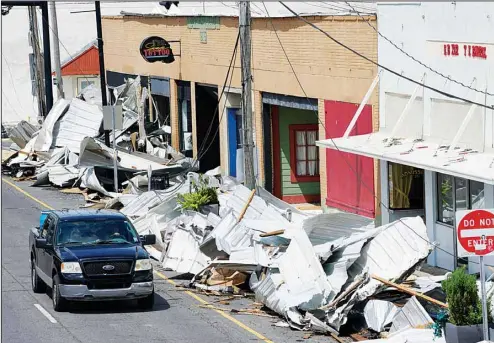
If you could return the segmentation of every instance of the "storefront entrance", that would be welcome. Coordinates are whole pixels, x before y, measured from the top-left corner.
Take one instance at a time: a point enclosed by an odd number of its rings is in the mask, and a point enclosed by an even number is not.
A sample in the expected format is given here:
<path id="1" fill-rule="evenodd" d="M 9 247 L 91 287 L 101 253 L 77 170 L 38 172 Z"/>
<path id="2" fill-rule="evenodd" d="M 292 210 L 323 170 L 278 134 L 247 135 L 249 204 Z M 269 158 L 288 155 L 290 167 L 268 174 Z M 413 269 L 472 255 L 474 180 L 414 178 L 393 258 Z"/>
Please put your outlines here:
<path id="1" fill-rule="evenodd" d="M 196 84 L 196 112 L 198 155 L 200 172 L 205 172 L 219 166 L 220 164 L 220 140 L 219 129 L 218 106 L 218 100 L 217 87 L 204 85 Z"/>

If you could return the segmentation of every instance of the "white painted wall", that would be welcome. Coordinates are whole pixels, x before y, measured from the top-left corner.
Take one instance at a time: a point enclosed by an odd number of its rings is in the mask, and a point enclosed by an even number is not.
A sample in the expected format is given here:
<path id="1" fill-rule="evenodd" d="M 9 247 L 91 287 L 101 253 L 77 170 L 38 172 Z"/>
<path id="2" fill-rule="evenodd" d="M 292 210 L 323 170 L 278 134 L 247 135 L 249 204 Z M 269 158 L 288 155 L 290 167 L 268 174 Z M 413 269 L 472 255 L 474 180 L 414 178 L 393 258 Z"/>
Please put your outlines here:
<path id="1" fill-rule="evenodd" d="M 63 87 L 66 99 L 70 99 L 77 95 L 77 90 L 76 92 L 77 86 L 77 81 L 76 77 L 72 76 L 64 76 L 62 77 L 63 81 Z"/>
<path id="2" fill-rule="evenodd" d="M 426 3 L 378 3 L 378 29 L 382 34 L 411 55 L 432 68 L 456 80 L 494 94 L 494 3 L 444 2 Z M 396 133 L 399 137 L 419 137 L 449 144 L 467 113 L 471 105 L 449 99 L 430 90 L 419 89 L 418 96 L 401 130 Z M 378 42 L 378 59 L 379 63 L 407 77 L 420 81 L 425 74 L 425 84 L 473 101 L 494 105 L 494 97 L 476 93 L 437 75 L 406 56 L 380 36 Z M 437 174 L 431 171 L 424 171 L 425 193 L 425 212 L 429 238 L 438 244 L 438 248 L 428 258 L 429 264 L 452 270 L 454 262 L 453 258 L 454 244 L 453 228 L 437 222 Z M 390 132 L 417 85 L 383 70 L 380 82 L 380 130 Z M 472 121 L 465 131 L 460 144 L 483 151 L 492 150 L 494 130 L 493 111 L 477 107 Z M 444 56 L 443 47 L 446 43 L 481 45 L 487 47 L 487 59 L 466 58 L 461 47 L 458 56 Z M 386 163 L 381 163 L 382 188 L 381 186 L 383 204 L 389 204 Z M 494 208 L 494 186 L 485 185 L 486 208 Z M 383 222 L 396 220 L 403 215 L 393 212 L 387 212 L 383 207 Z M 468 264 L 470 272 L 478 272 L 477 257 Z M 494 267 L 494 258 L 486 258 L 486 263 Z"/>
<path id="3" fill-rule="evenodd" d="M 494 94 L 494 3 L 448 2 L 420 3 L 378 3 L 378 31 L 404 50 L 430 67 L 465 84 L 481 89 Z M 468 104 L 462 104 L 429 90 L 420 90 L 418 95 L 424 98 L 417 101 L 411 113 L 411 117 L 403 127 L 406 132 L 415 136 L 425 136 L 444 143 L 449 143 L 459 127 L 469 108 Z M 476 93 L 435 74 L 406 56 L 383 38 L 378 36 L 378 59 L 381 64 L 399 73 L 419 81 L 426 72 L 425 84 L 470 100 L 494 105 L 494 97 Z M 380 125 L 385 130 L 390 130 L 408 100 L 402 96 L 410 96 L 417 85 L 384 71 L 380 83 Z M 472 122 L 465 132 L 462 142 L 472 147 L 492 149 L 493 123 L 492 119 L 493 111 L 477 108 Z M 475 44 L 487 47 L 487 59 L 463 57 L 463 44 Z M 459 56 L 444 56 L 442 45 L 446 43 L 454 43 L 459 45 Z M 396 99 L 401 96 L 401 102 Z"/>

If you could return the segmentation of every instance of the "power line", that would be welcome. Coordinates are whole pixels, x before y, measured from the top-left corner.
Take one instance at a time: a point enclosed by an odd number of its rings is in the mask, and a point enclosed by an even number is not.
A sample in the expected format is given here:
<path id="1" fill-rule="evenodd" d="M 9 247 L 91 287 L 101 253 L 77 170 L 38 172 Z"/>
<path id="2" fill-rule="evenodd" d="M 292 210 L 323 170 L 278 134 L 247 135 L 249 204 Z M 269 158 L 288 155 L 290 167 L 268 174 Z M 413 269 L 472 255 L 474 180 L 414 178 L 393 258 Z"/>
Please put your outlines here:
<path id="1" fill-rule="evenodd" d="M 486 94 L 494 97 L 494 93 L 487 92 L 487 90 L 483 91 L 466 84 L 460 81 L 458 81 L 452 78 L 451 77 L 440 72 L 427 65 L 405 51 L 392 41 L 381 33 L 376 27 L 371 24 L 369 20 L 367 20 L 348 2 L 345 3 L 362 19 L 381 37 L 391 44 L 395 48 L 420 65 L 438 75 L 448 80 L 461 86 L 482 94 Z"/>
<path id="2" fill-rule="evenodd" d="M 22 120 L 24 120 L 19 114 L 16 110 L 12 105 L 9 99 L 6 95 L 4 91 L 3 90 L 2 88 L 3 99 L 4 97 L 7 101 L 7 102 L 10 106 L 16 115 Z"/>
<path id="3" fill-rule="evenodd" d="M 202 158 L 212 144 L 218 133 L 220 124 L 223 117 L 223 112 L 221 115 L 220 119 L 218 123 L 218 127 L 212 139 L 210 144 L 207 149 L 203 153 L 202 151 L 206 145 L 207 139 L 211 131 L 214 121 L 215 116 L 219 109 L 220 102 L 226 88 L 226 85 L 228 81 L 228 77 L 230 76 L 230 71 L 232 72 L 230 82 L 231 86 L 231 81 L 233 77 L 234 66 L 239 42 L 240 38 L 240 29 L 238 33 L 233 53 L 230 62 L 229 66 L 223 87 L 221 93 L 218 98 L 218 102 L 211 122 L 202 145 L 201 146 L 201 156 L 198 151 L 198 159 Z"/>
<path id="4" fill-rule="evenodd" d="M 9 63 L 3 53 L 2 52 L 2 57 L 3 57 L 6 63 L 10 77 L 12 83 L 12 87 L 16 96 L 18 102 L 21 108 L 22 108 L 22 102 L 21 102 L 17 92 L 16 89 L 15 84 L 11 70 Z"/>
<path id="5" fill-rule="evenodd" d="M 352 172 L 357 178 L 358 182 L 362 184 L 372 195 L 377 202 L 388 211 L 391 209 L 385 204 L 381 200 L 367 184 L 363 181 L 361 177 L 356 171 L 350 163 L 348 159 L 334 142 L 333 138 L 329 138 L 335 148 L 342 156 L 348 166 Z M 297 75 L 293 66 L 286 52 L 272 20 L 266 7 L 263 2 L 265 8 L 268 15 L 269 20 L 277 38 L 280 45 L 289 64 L 294 75 L 308 103 L 310 102 L 309 98 Z M 407 228 L 417 236 L 425 241 L 430 242 L 421 236 L 399 218 L 398 220 Z M 321 120 L 317 111 L 314 111 L 319 122 L 323 127 L 325 132 L 327 132 L 325 125 Z M 435 248 L 451 256 L 456 257 L 455 255 L 433 244 Z M 465 258 L 460 258 L 466 261 L 469 260 Z M 468 262 L 478 263 L 474 261 L 470 261 Z"/>
<path id="6" fill-rule="evenodd" d="M 208 147 L 205 150 L 205 145 L 207 144 L 208 136 L 210 135 L 212 127 L 214 123 L 214 119 L 219 108 L 220 102 L 226 88 L 229 76 L 230 78 L 230 85 L 233 77 L 234 65 L 240 37 L 240 30 L 238 32 L 234 48 L 225 79 L 221 92 L 218 97 L 218 101 L 212 118 L 205 137 L 203 140 L 201 145 L 195 158 L 192 159 L 191 166 L 182 172 L 177 175 L 184 175 L 184 176 L 192 170 L 196 164 L 198 160 L 202 158 L 212 145 L 215 138 L 218 133 L 221 122 L 223 117 L 223 112 L 220 118 L 217 129 Z M 185 179 L 182 183 L 181 184 L 185 183 Z M 230 72 L 232 72 L 231 77 Z M 226 107 L 226 101 L 225 104 Z"/>
<path id="7" fill-rule="evenodd" d="M 300 20 L 304 22 L 323 34 L 342 47 L 350 51 L 356 55 L 377 66 L 380 68 L 385 70 L 394 75 L 404 79 L 408 81 L 421 86 L 425 88 L 447 97 L 465 102 L 473 105 L 473 104 L 483 108 L 494 109 L 494 106 L 489 106 L 478 102 L 472 101 L 450 93 L 445 92 L 421 82 L 415 80 L 399 73 L 371 59 L 336 39 L 329 34 L 325 31 L 298 14 L 286 5 L 281 1 L 279 2 L 290 12 Z"/>
<path id="8" fill-rule="evenodd" d="M 203 155 L 207 152 L 213 143 L 219 131 L 220 126 L 225 112 L 227 99 L 228 96 L 226 96 L 220 118 L 218 124 L 218 126 L 216 130 L 212 140 L 208 147 L 206 149 Z M 230 79 L 228 87 L 228 90 L 230 90 L 233 77 L 234 73 L 235 66 L 233 64 L 233 69 L 231 75 L 230 74 Z M 237 49 L 235 49 L 234 52 L 233 59 L 231 59 L 235 62 Z M 221 101 L 221 95 L 218 100 Z M 238 45 L 235 46 L 238 47 Z"/>

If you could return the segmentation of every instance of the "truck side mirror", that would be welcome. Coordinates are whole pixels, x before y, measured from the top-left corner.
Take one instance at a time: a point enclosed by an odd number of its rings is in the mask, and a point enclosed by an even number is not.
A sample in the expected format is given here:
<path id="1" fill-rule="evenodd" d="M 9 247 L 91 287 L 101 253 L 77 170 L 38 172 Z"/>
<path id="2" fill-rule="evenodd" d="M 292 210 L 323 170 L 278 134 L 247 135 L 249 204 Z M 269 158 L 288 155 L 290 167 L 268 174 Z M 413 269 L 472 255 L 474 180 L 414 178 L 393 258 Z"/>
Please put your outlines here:
<path id="1" fill-rule="evenodd" d="M 143 245 L 152 245 L 156 244 L 156 235 L 152 234 L 148 234 L 150 235 L 145 235 L 141 236 L 141 238 Z"/>
<path id="2" fill-rule="evenodd" d="M 38 248 L 46 248 L 47 244 L 47 240 L 43 238 L 36 238 L 35 241 L 35 247 Z"/>

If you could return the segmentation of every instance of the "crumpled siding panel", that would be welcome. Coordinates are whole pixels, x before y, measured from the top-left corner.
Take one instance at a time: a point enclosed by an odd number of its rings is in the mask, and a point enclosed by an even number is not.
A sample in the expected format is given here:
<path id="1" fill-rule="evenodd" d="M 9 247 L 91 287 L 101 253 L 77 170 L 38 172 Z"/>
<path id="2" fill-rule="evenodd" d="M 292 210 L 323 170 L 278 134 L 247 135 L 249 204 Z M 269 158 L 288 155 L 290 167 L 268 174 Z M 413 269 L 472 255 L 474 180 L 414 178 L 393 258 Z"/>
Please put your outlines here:
<path id="1" fill-rule="evenodd" d="M 418 328 L 422 327 L 426 327 L 434 322 L 433 320 L 424 308 L 420 303 L 414 295 L 401 309 L 393 319 L 393 323 L 391 327 L 390 332 L 391 333 L 398 331 L 407 327 Z"/>
<path id="2" fill-rule="evenodd" d="M 73 166 L 54 165 L 48 168 L 49 181 L 55 185 L 62 187 L 71 186 L 76 179 L 78 178 L 79 174 L 79 169 Z"/>
<path id="3" fill-rule="evenodd" d="M 163 263 L 163 267 L 166 269 L 170 269 L 180 273 L 191 273 L 196 274 L 208 266 L 209 262 L 207 257 L 200 251 L 198 239 L 186 229 L 178 228 L 174 233 Z"/>
<path id="4" fill-rule="evenodd" d="M 74 98 L 71 102 L 68 110 L 64 116 L 55 124 L 53 132 L 53 146 L 62 147 L 67 147 L 75 153 L 79 153 L 81 143 L 85 137 L 95 137 L 99 135 L 99 131 L 103 118 L 103 113 L 96 105 L 92 105 L 84 101 Z"/>
<path id="5" fill-rule="evenodd" d="M 288 301 L 289 307 L 296 306 L 303 310 L 311 310 L 316 309 L 326 304 L 326 299 L 332 290 L 322 266 L 314 251 L 313 247 L 304 231 L 300 229 L 293 229 L 287 236 L 291 238 L 290 244 L 286 251 L 275 263 L 278 267 L 283 278 L 286 290 L 290 295 Z"/>
<path id="6" fill-rule="evenodd" d="M 324 243 L 335 240 L 342 237 L 347 237 L 352 233 L 365 231 L 364 227 L 369 227 L 373 226 L 373 222 L 371 219 L 357 215 L 348 213 L 339 212 L 337 213 L 331 213 L 318 215 L 307 219 L 303 222 L 303 228 L 307 233 L 313 245 L 323 244 Z"/>

